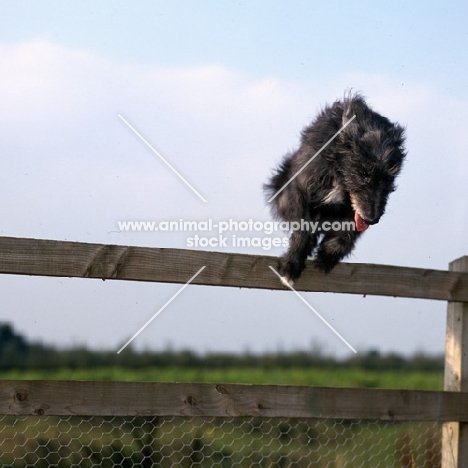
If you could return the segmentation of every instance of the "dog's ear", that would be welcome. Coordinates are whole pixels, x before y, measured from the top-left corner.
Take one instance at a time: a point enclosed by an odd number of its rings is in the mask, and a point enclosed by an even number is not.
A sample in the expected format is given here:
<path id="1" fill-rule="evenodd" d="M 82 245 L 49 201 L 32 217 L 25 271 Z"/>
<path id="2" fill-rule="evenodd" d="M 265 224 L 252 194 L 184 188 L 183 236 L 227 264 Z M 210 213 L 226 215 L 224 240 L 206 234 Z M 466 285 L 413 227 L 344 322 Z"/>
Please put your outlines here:
<path id="1" fill-rule="evenodd" d="M 359 127 L 355 117 L 355 113 L 352 104 L 352 100 L 345 100 L 343 104 L 342 126 L 346 126 L 345 133 L 353 138 L 357 138 L 359 131 Z"/>
<path id="2" fill-rule="evenodd" d="M 402 167 L 402 161 L 396 161 L 398 162 L 394 162 L 394 164 L 389 168 L 388 172 L 392 177 L 396 178 L 400 172 Z"/>
<path id="3" fill-rule="evenodd" d="M 353 116 L 352 105 L 351 107 L 351 102 L 350 100 L 346 100 L 343 105 L 342 124 L 343 126 L 346 125 Z"/>
<path id="4" fill-rule="evenodd" d="M 394 143 L 395 149 L 391 154 L 389 164 L 390 162 L 390 172 L 392 176 L 396 177 L 399 173 L 402 167 L 404 160 L 406 156 L 406 151 L 404 146 L 405 140 L 405 128 L 398 124 L 394 124 L 392 130 L 390 132 Z"/>
<path id="5" fill-rule="evenodd" d="M 402 148 L 404 144 L 405 136 L 405 128 L 401 126 L 398 124 L 394 124 L 392 130 L 391 129 L 391 134 L 395 142 L 398 146 Z"/>
<path id="6" fill-rule="evenodd" d="M 391 133 L 393 134 L 390 142 L 390 146 L 384 154 L 383 160 L 387 167 L 387 171 L 393 178 L 397 177 L 400 172 L 403 165 L 406 154 L 404 147 L 404 129 L 396 124 L 395 129 L 392 129 Z"/>

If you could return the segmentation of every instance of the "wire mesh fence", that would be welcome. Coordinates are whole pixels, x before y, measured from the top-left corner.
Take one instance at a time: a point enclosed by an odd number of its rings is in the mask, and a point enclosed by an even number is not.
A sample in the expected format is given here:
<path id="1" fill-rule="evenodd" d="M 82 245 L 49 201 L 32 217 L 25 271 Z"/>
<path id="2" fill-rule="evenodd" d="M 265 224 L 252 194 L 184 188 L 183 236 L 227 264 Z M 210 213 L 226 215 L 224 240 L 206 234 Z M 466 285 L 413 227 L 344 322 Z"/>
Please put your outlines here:
<path id="1" fill-rule="evenodd" d="M 0 467 L 115 467 L 299 467 L 336 468 L 439 468 L 441 457 L 441 424 L 434 422 L 390 422 L 355 420 L 266 418 L 252 417 L 245 418 L 165 417 L 99 417 L 13 416 L 0 416 Z"/>

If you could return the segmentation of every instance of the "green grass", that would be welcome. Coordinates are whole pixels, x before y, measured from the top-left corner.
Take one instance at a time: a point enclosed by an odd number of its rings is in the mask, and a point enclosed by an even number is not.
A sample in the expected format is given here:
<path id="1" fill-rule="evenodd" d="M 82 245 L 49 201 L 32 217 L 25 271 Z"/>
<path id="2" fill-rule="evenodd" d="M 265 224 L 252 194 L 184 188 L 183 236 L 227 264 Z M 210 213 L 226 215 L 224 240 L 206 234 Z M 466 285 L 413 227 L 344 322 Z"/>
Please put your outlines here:
<path id="1" fill-rule="evenodd" d="M 443 372 L 401 371 L 373 371 L 360 369 L 282 368 L 261 369 L 257 368 L 233 368 L 221 369 L 183 368 L 177 367 L 132 369 L 116 367 L 105 367 L 103 368 L 42 370 L 32 370 L 22 371 L 16 370 L 0 372 L 0 379 L 23 380 L 98 380 L 131 381 L 181 382 L 269 384 L 323 386 L 342 387 L 404 389 L 421 390 L 443 390 Z"/>

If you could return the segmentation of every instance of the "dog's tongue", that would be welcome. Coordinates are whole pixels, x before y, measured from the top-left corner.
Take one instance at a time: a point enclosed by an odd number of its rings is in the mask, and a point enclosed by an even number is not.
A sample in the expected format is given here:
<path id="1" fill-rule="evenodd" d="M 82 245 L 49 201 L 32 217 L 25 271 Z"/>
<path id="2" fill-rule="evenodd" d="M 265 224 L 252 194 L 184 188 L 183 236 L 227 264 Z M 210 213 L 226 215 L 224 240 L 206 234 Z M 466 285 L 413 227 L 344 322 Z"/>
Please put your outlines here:
<path id="1" fill-rule="evenodd" d="M 357 231 L 362 232 L 366 230 L 369 226 L 357 212 L 355 212 L 355 214 L 354 219 Z"/>

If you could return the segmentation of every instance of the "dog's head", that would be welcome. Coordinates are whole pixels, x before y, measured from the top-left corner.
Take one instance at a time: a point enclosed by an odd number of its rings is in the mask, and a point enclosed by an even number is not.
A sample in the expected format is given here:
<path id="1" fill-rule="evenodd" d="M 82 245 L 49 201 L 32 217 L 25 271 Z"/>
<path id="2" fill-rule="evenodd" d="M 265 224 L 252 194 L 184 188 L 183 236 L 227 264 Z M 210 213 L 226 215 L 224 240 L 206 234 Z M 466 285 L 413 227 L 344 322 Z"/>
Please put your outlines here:
<path id="1" fill-rule="evenodd" d="M 343 115 L 343 124 L 349 123 L 340 135 L 340 142 L 339 161 L 337 167 L 342 183 L 349 194 L 354 212 L 354 218 L 357 231 L 365 231 L 370 225 L 378 223 L 385 210 L 389 194 L 395 190 L 395 180 L 400 171 L 405 157 L 404 142 L 404 129 L 399 125 L 391 122 L 368 108 L 362 98 L 358 97 L 344 102 Z M 350 121 L 354 114 L 356 117 Z"/>

